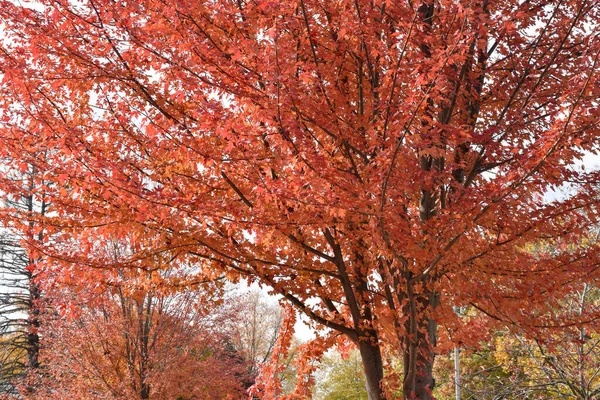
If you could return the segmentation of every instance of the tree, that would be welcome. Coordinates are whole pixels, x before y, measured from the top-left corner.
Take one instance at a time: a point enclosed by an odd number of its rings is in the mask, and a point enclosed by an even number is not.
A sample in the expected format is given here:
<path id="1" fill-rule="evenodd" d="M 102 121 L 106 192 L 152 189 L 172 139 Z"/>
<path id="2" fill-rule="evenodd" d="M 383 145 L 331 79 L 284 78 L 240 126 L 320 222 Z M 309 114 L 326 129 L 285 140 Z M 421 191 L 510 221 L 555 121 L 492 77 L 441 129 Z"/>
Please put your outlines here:
<path id="1" fill-rule="evenodd" d="M 265 295 L 258 291 L 257 289 L 246 294 L 240 294 L 237 300 L 241 303 L 236 316 L 237 325 L 234 329 L 235 332 L 232 338 L 233 343 L 238 350 L 251 365 L 251 374 L 255 376 L 258 372 L 261 365 L 265 363 L 271 355 L 272 351 L 277 339 L 277 335 L 281 324 L 281 307 L 277 304 L 269 303 Z"/>
<path id="2" fill-rule="evenodd" d="M 599 275 L 597 245 L 541 258 L 520 250 L 528 243 L 554 237 L 576 242 L 599 215 L 593 200 L 599 173 L 572 167 L 587 152 L 598 152 L 599 57 L 600 41 L 594 33 L 600 12 L 595 0 L 453 0 L 389 1 L 341 0 L 179 2 L 129 1 L 124 2 L 48 0 L 32 6 L 0 2 L 0 15 L 7 38 L 2 45 L 2 137 L 19 139 L 30 152 L 14 154 L 26 160 L 35 149 L 58 149 L 46 161 L 47 178 L 55 182 L 53 232 L 78 239 L 79 248 L 43 248 L 59 260 L 91 266 L 108 267 L 86 257 L 86 250 L 101 238 L 124 230 L 153 237 L 130 261 L 169 251 L 176 263 L 199 263 L 207 275 L 224 273 L 234 281 L 243 276 L 267 285 L 316 322 L 356 343 L 360 352 L 370 399 L 385 399 L 382 352 L 401 353 L 404 363 L 403 391 L 406 398 L 430 399 L 438 325 L 453 330 L 456 340 L 468 341 L 451 306 L 472 305 L 493 320 L 535 330 L 597 319 L 597 315 L 556 322 L 550 310 L 583 275 L 593 280 Z M 574 185 L 573 195 L 546 202 L 543 195 L 566 181 Z"/>
<path id="3" fill-rule="evenodd" d="M 482 378 L 467 376 L 465 390 L 473 398 L 512 398 L 516 399 L 533 398 L 594 399 L 600 392 L 600 341 L 597 322 L 586 327 L 574 326 L 560 332 L 536 338 L 529 337 L 504 331 L 497 332 L 491 342 L 483 346 L 487 361 L 479 365 L 486 365 Z M 598 289 L 582 283 L 581 289 L 566 298 L 557 313 L 563 315 L 593 313 L 598 307 Z"/>
<path id="4" fill-rule="evenodd" d="M 460 389 L 461 398 L 466 400 L 487 399 L 530 398 L 531 391 L 523 390 L 528 382 L 521 372 L 513 363 L 512 358 L 515 354 L 508 355 L 501 350 L 508 349 L 513 350 L 512 343 L 512 336 L 505 331 L 498 331 L 490 340 L 480 344 L 474 349 L 463 349 L 460 353 L 460 366 L 461 370 Z M 448 354 L 436 356 L 436 366 L 434 371 L 436 382 L 436 398 L 442 400 L 454 400 L 456 397 L 454 376 L 454 359 Z"/>
<path id="5" fill-rule="evenodd" d="M 45 344 L 41 354 L 46 366 L 30 378 L 39 388 L 26 399 L 69 399 L 73 398 L 108 399 L 236 399 L 244 397 L 250 365 L 228 342 L 236 316 L 233 312 L 235 306 L 217 305 L 217 301 L 206 302 L 207 287 L 169 295 L 158 289 L 133 288 L 125 283 L 104 287 L 106 294 L 86 297 L 86 301 L 81 303 L 81 291 L 76 295 L 72 293 L 69 307 L 65 308 L 64 292 L 59 304 L 63 312 L 46 315 Z"/>
<path id="6" fill-rule="evenodd" d="M 44 190 L 45 184 L 40 172 L 34 166 L 24 165 L 17 169 L 10 167 L 10 162 L 1 160 L 5 170 L 1 183 L 4 202 L 2 234 L 0 236 L 0 268 L 2 293 L 0 303 L 0 393 L 16 394 L 24 376 L 40 367 L 39 357 L 40 343 L 40 315 L 44 302 L 38 280 L 38 265 L 40 260 L 26 244 L 45 241 L 44 232 L 35 224 L 36 216 L 44 216 L 48 210 L 48 205 Z"/>
<path id="7" fill-rule="evenodd" d="M 36 314 L 40 299 L 34 299 L 35 291 L 30 292 L 30 288 L 35 286 L 32 280 L 32 273 L 26 268 L 30 266 L 30 260 L 25 249 L 20 245 L 18 236 L 11 234 L 6 234 L 0 239 L 2 268 L 3 290 L 0 311 L 2 320 L 0 324 L 1 329 L 0 350 L 1 379 L 0 392 L 5 393 L 15 393 L 17 381 L 27 373 L 28 369 L 38 367 L 39 339 L 38 333 L 39 321 Z M 33 308 L 33 315 L 29 315 Z"/>
<path id="8" fill-rule="evenodd" d="M 337 353 L 328 354 L 323 360 L 320 366 L 318 375 L 316 379 L 316 384 L 313 390 L 314 398 L 322 400 L 366 399 L 367 397 L 361 360 L 358 351 L 354 350 L 344 357 Z"/>

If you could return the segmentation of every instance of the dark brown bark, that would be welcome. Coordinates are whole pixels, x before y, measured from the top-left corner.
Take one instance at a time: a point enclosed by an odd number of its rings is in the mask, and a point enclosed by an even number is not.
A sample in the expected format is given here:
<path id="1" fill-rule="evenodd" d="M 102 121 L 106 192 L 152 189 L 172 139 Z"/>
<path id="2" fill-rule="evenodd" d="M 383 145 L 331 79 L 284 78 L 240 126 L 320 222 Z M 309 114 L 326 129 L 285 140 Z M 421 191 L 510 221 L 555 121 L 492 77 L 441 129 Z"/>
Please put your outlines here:
<path id="1" fill-rule="evenodd" d="M 373 329 L 374 317 L 370 303 L 367 299 L 369 298 L 367 281 L 358 268 L 352 278 L 348 273 L 340 245 L 330 230 L 326 228 L 323 233 L 334 254 L 333 260 L 337 268 L 339 276 L 352 317 L 355 336 L 361 357 L 366 380 L 366 386 L 369 400 L 386 400 L 382 390 L 383 370 L 382 356 L 377 331 Z M 358 263 L 365 263 L 359 251 L 354 254 Z"/>
<path id="2" fill-rule="evenodd" d="M 149 400 L 150 398 L 150 385 L 146 383 L 142 383 L 140 389 L 140 399 L 143 400 Z"/>
<path id="3" fill-rule="evenodd" d="M 366 387 L 369 400 L 385 400 L 381 385 L 383 378 L 383 367 L 381 350 L 378 344 L 374 344 L 370 341 L 360 341 L 358 344 L 359 350 L 361 357 L 366 380 Z"/>
<path id="4" fill-rule="evenodd" d="M 27 354 L 28 358 L 27 365 L 28 368 L 37 368 L 40 366 L 39 361 L 39 352 L 40 348 L 38 331 L 40 327 L 39 314 L 39 303 L 41 295 L 40 290 L 37 284 L 30 282 L 29 289 L 29 314 L 27 322 L 28 329 L 27 340 Z"/>
<path id="5" fill-rule="evenodd" d="M 39 286 L 36 282 L 36 277 L 33 271 L 28 271 L 26 275 L 29 282 L 29 305 L 27 324 L 28 333 L 27 334 L 27 368 L 32 369 L 39 368 L 40 337 L 39 339 L 41 290 Z M 35 211 L 34 206 L 34 196 L 31 194 L 26 197 L 26 204 L 29 215 L 33 215 Z M 42 194 L 40 215 L 44 215 L 46 210 L 46 203 Z M 35 171 L 30 178 L 29 189 L 32 193 L 35 187 L 33 180 Z M 43 233 L 40 232 L 36 237 L 39 242 L 43 242 Z M 29 259 L 29 266 L 35 265 L 38 260 Z M 34 229 L 34 223 L 30 221 L 29 224 L 30 229 Z"/>
<path id="6" fill-rule="evenodd" d="M 413 289 L 409 287 L 408 294 L 408 303 L 403 310 L 408 317 L 406 324 L 407 333 L 404 349 L 404 371 L 403 394 L 405 399 L 413 399 L 426 400 L 433 399 L 432 393 L 435 383 L 433 376 L 433 366 L 435 355 L 434 350 L 437 338 L 437 325 L 431 314 L 437 305 L 440 297 L 432 291 L 421 294 L 413 294 Z"/>

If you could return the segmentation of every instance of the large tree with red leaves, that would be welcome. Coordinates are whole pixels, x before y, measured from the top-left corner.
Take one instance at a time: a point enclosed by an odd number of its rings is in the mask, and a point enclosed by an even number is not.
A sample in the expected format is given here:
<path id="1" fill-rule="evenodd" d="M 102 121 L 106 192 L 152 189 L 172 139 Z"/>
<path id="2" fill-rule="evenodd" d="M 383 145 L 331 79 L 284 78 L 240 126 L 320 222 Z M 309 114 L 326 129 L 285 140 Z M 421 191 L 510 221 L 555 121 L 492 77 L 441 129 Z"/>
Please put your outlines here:
<path id="1" fill-rule="evenodd" d="M 152 1 L 56 0 L 25 6 L 2 0 L 0 12 L 5 39 L 0 54 L 3 152 L 46 171 L 44 179 L 55 182 L 52 220 L 45 222 L 64 238 L 60 247 L 43 249 L 67 262 L 106 267 L 106 263 L 85 257 L 102 236 L 114 237 L 123 232 L 148 238 L 131 262 L 160 253 L 169 254 L 175 263 L 197 262 L 208 276 L 224 273 L 234 281 L 241 276 L 263 283 L 322 326 L 358 344 L 371 399 L 384 399 L 384 354 L 402 353 L 404 361 L 404 396 L 429 399 L 436 341 L 442 325 L 458 340 L 467 340 L 451 306 L 470 304 L 490 319 L 536 331 L 558 326 L 549 307 L 578 280 L 599 277 L 597 245 L 546 256 L 521 251 L 526 243 L 548 240 L 577 241 L 595 221 L 598 173 L 572 167 L 588 152 L 598 152 L 600 41 L 596 34 L 600 11 L 597 0 L 565 0 L 269 1 Z M 548 202 L 543 195 L 568 181 L 572 194 Z M 49 150 L 44 160 L 31 157 L 42 149 Z"/>

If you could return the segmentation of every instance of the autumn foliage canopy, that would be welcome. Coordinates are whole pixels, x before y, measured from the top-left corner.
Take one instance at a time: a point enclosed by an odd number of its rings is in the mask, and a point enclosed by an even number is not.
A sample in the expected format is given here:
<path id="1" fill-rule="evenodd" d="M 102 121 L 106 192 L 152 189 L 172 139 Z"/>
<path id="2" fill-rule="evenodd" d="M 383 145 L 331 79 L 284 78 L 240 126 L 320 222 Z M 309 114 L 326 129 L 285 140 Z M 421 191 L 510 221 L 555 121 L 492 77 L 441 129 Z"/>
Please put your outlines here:
<path id="1" fill-rule="evenodd" d="M 121 269 L 157 256 L 170 268 L 197 265 L 195 276 L 178 275 L 174 286 L 223 275 L 234 282 L 242 278 L 268 286 L 321 327 L 321 348 L 306 353 L 316 357 L 341 337 L 359 346 L 370 399 L 382 399 L 398 388 L 409 398 L 430 399 L 433 383 L 431 371 L 437 341 L 476 342 L 496 322 L 537 334 L 564 325 L 594 321 L 599 315 L 582 315 L 567 321 L 554 318 L 553 309 L 576 282 L 600 278 L 598 243 L 575 247 L 598 220 L 598 172 L 580 167 L 583 156 L 599 152 L 600 92 L 600 6 L 596 0 L 428 0 L 154 1 L 56 0 L 26 5 L 1 0 L 0 92 L 2 155 L 14 161 L 13 168 L 34 165 L 45 194 L 51 198 L 52 210 L 42 224 L 52 239 L 37 247 L 60 272 L 55 279 L 85 279 L 85 269 L 117 267 L 93 251 L 105 241 L 132 237 L 131 257 L 118 265 Z M 383 378 L 387 358 L 402 356 L 404 378 Z M 451 306 L 474 306 L 479 318 L 459 320 Z M 526 246 L 550 242 L 556 245 L 553 252 L 529 252 Z M 551 195 L 568 182 L 568 194 Z"/>

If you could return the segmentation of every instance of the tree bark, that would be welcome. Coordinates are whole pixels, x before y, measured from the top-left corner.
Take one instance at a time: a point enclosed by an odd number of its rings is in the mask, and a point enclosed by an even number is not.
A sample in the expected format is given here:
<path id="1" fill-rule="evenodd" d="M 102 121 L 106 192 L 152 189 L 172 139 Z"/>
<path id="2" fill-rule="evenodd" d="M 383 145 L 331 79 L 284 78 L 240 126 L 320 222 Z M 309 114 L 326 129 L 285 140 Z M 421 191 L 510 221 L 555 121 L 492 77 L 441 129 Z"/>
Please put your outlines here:
<path id="1" fill-rule="evenodd" d="M 150 385 L 144 382 L 144 383 L 141 384 L 140 391 L 140 399 L 143 400 L 149 400 L 150 398 Z"/>
<path id="2" fill-rule="evenodd" d="M 338 271 L 346 299 L 352 316 L 357 343 L 361 357 L 366 380 L 366 386 L 369 400 L 386 400 L 382 389 L 383 371 L 383 365 L 377 330 L 373 329 L 374 317 L 370 304 L 364 300 L 369 298 L 367 281 L 358 268 L 353 279 L 348 273 L 341 247 L 329 229 L 325 229 L 323 233 L 334 254 L 334 261 Z M 360 263 L 364 262 L 360 253 L 356 252 L 355 257 Z"/>
<path id="3" fill-rule="evenodd" d="M 28 332 L 27 337 L 27 356 L 28 354 L 27 368 L 32 369 L 39 368 L 39 363 L 40 341 L 39 335 L 40 323 L 40 311 L 41 291 L 39 286 L 35 281 L 36 277 L 33 270 L 27 270 L 26 274 L 29 281 L 29 296 L 28 300 L 29 304 L 27 323 Z M 29 194 L 26 198 L 26 203 L 28 214 L 33 215 L 35 211 L 33 194 Z M 42 216 L 45 214 L 46 204 L 42 197 L 41 209 L 40 213 Z M 35 186 L 33 180 L 34 174 L 30 178 L 29 189 L 32 193 Z M 29 266 L 34 266 L 38 260 L 29 258 Z M 39 242 L 43 242 L 43 233 L 40 232 L 36 238 Z M 30 229 L 34 229 L 34 223 L 30 221 L 29 224 Z"/>
<path id="4" fill-rule="evenodd" d="M 381 350 L 378 344 L 374 344 L 369 340 L 365 341 L 359 341 L 358 346 L 361 357 L 366 380 L 366 387 L 369 400 L 384 400 L 385 398 L 382 388 L 383 372 L 383 366 Z"/>
<path id="5" fill-rule="evenodd" d="M 28 328 L 27 341 L 27 354 L 28 356 L 27 367 L 31 369 L 38 368 L 39 366 L 39 336 L 38 331 L 40 327 L 39 314 L 40 291 L 38 285 L 31 281 L 34 277 L 31 277 L 29 287 L 29 315 L 27 321 Z"/>
<path id="6" fill-rule="evenodd" d="M 408 303 L 403 310 L 407 316 L 406 328 L 407 332 L 404 350 L 404 371 L 403 394 L 405 399 L 429 400 L 433 398 L 432 393 L 435 383 L 433 376 L 433 366 L 435 355 L 434 350 L 437 338 L 437 325 L 432 314 L 439 301 L 439 295 L 432 291 L 421 294 L 414 294 L 411 286 L 409 286 L 408 295 Z"/>

